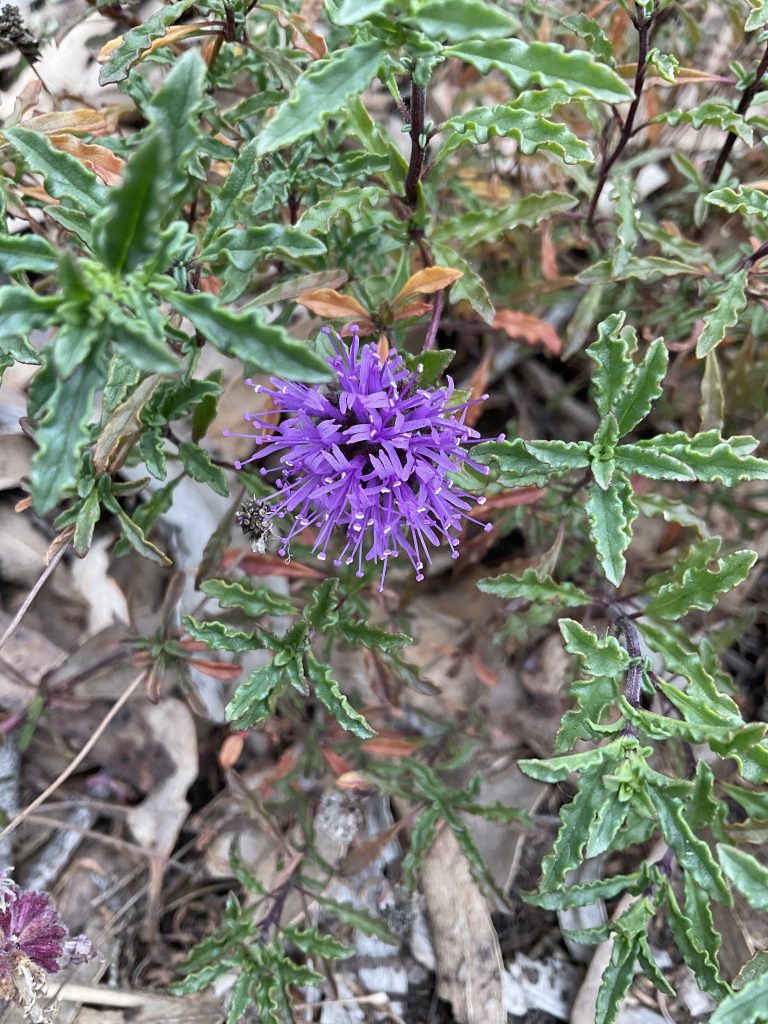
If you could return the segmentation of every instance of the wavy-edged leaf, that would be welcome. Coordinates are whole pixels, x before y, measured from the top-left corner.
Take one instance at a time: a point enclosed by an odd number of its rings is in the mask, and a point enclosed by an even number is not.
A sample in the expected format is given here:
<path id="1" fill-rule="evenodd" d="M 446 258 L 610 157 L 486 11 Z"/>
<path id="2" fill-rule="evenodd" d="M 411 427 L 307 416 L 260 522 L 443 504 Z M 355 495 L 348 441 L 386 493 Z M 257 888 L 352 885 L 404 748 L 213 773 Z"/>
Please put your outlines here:
<path id="1" fill-rule="evenodd" d="M 150 260 L 160 246 L 160 227 L 167 204 L 165 145 L 159 134 L 153 133 L 131 157 L 126 165 L 122 184 L 116 188 L 110 189 L 108 201 L 93 223 L 94 251 L 108 269 L 115 273 L 128 273 Z"/>
<path id="2" fill-rule="evenodd" d="M 602 768 L 592 769 L 583 775 L 577 792 L 573 799 L 560 810 L 560 826 L 551 853 L 547 855 L 542 863 L 542 876 L 539 888 L 544 891 L 561 888 L 568 872 L 583 863 L 586 847 L 594 831 L 598 829 L 615 798 L 615 794 L 609 791 L 604 784 Z"/>
<path id="3" fill-rule="evenodd" d="M 418 7 L 415 13 L 404 19 L 408 24 L 415 25 L 430 39 L 446 39 L 453 43 L 467 40 L 485 40 L 505 38 L 513 34 L 519 25 L 518 20 L 505 11 L 487 3 L 482 0 L 428 0 Z"/>
<path id="4" fill-rule="evenodd" d="M 342 109 L 350 99 L 362 93 L 376 74 L 382 59 L 382 48 L 379 41 L 356 44 L 342 50 L 337 50 L 321 61 L 316 61 L 300 76 L 289 99 L 279 107 L 277 113 L 258 136 L 257 155 L 263 156 L 320 130 L 327 119 Z"/>
<path id="5" fill-rule="evenodd" d="M 145 23 L 129 30 L 109 55 L 99 74 L 99 84 L 103 86 L 119 82 L 127 78 L 130 71 L 140 60 L 153 41 L 160 38 L 165 34 L 167 27 L 175 23 L 188 8 L 193 4 L 195 0 L 176 0 L 176 2 L 163 7 L 148 18 Z"/>
<path id="6" fill-rule="evenodd" d="M 639 943 L 622 935 L 617 935 L 614 939 L 608 964 L 605 969 L 597 996 L 595 1012 L 595 1024 L 614 1024 L 633 979 L 637 960 Z"/>
<path id="7" fill-rule="evenodd" d="M 438 221 L 434 231 L 434 241 L 443 246 L 456 242 L 465 250 L 492 241 L 518 226 L 539 226 L 546 217 L 571 208 L 577 204 L 576 197 L 555 190 L 539 194 L 531 194 L 510 202 L 501 209 L 490 207 L 478 212 L 471 212 Z M 456 265 L 445 259 L 443 250 L 440 260 L 447 266 Z"/>
<path id="8" fill-rule="evenodd" d="M 216 650 L 223 650 L 235 653 L 242 653 L 263 647 L 256 633 L 248 633 L 236 630 L 222 623 L 215 621 L 202 622 L 186 615 L 183 620 L 185 628 L 192 639 L 206 643 L 209 648 Z"/>
<path id="9" fill-rule="evenodd" d="M 709 923 L 710 927 L 702 931 L 700 920 L 695 921 L 682 910 L 672 887 L 667 888 L 667 921 L 675 939 L 675 944 L 689 968 L 694 972 L 697 982 L 703 990 L 718 1000 L 730 990 L 722 977 L 715 952 L 719 947 L 721 940 L 711 922 L 711 913 Z"/>
<path id="10" fill-rule="evenodd" d="M 326 362 L 306 345 L 292 340 L 282 328 L 265 324 L 259 315 L 252 309 L 235 312 L 220 305 L 216 297 L 208 293 L 186 294 L 175 292 L 169 297 L 174 306 L 222 353 L 235 357 L 267 374 L 275 374 L 285 378 L 313 383 L 328 380 L 332 374 Z"/>
<path id="11" fill-rule="evenodd" d="M 182 442 L 179 446 L 179 455 L 183 465 L 190 477 L 198 482 L 206 484 L 217 493 L 226 497 L 229 493 L 229 487 L 227 477 L 222 468 L 214 464 L 209 453 L 202 447 L 191 442 Z"/>
<path id="12" fill-rule="evenodd" d="M 629 750 L 640 748 L 637 741 L 626 737 L 620 737 L 604 745 L 583 752 L 546 759 L 525 759 L 518 762 L 518 768 L 530 777 L 544 782 L 556 782 L 565 780 L 573 772 L 581 773 L 590 772 L 599 768 L 602 770 L 618 763 Z"/>
<path id="13" fill-rule="evenodd" d="M 479 107 L 449 119 L 442 124 L 441 130 L 453 132 L 476 144 L 484 144 L 494 137 L 515 138 L 522 155 L 531 155 L 542 149 L 555 154 L 566 163 L 592 163 L 594 158 L 589 147 L 563 124 L 549 120 L 542 115 L 508 104 L 502 104 L 491 107 Z"/>
<path id="14" fill-rule="evenodd" d="M 636 447 L 649 451 L 658 451 L 672 456 L 687 465 L 695 474 L 697 479 L 703 482 L 720 482 L 730 487 L 745 480 L 768 480 L 768 461 L 750 456 L 759 443 L 748 435 L 737 435 L 724 439 L 718 430 L 706 430 L 691 437 L 682 431 L 666 434 L 659 434 L 652 438 L 635 442 Z"/>
<path id="15" fill-rule="evenodd" d="M 596 677 L 622 675 L 627 669 L 630 659 L 628 652 L 622 647 L 614 636 L 606 635 L 601 637 L 572 619 L 564 618 L 558 623 L 565 642 L 565 648 L 569 653 L 577 655 L 585 672 Z"/>
<path id="16" fill-rule="evenodd" d="M 708 611 L 715 605 L 719 596 L 733 589 L 746 578 L 757 557 L 756 552 L 747 550 L 731 553 L 716 559 L 710 541 L 706 541 L 692 547 L 686 560 L 672 571 L 672 579 L 660 586 L 646 607 L 646 614 L 665 619 L 677 619 L 692 609 Z M 697 552 L 705 547 L 709 554 L 707 560 L 716 563 L 712 570 L 697 557 Z"/>
<path id="17" fill-rule="evenodd" d="M 768 24 L 768 0 L 750 0 L 750 10 L 745 23 L 745 31 L 754 31 Z"/>
<path id="18" fill-rule="evenodd" d="M 625 326 L 626 314 L 623 310 L 609 316 L 598 325 L 598 337 L 586 350 L 586 354 L 597 364 L 592 374 L 595 403 L 601 416 L 614 412 L 619 399 L 629 389 L 635 374 L 635 366 L 632 357 L 637 347 L 637 338 L 635 330 L 630 324 Z"/>
<path id="19" fill-rule="evenodd" d="M 614 586 L 619 586 L 625 574 L 626 564 L 624 553 L 631 542 L 632 536 L 631 526 L 638 513 L 634 503 L 631 484 L 623 472 L 617 470 L 610 487 L 605 491 L 595 483 L 590 487 L 586 507 L 590 528 L 590 532 L 601 566 L 606 577 Z"/>
<path id="20" fill-rule="evenodd" d="M 598 901 L 612 899 L 623 892 L 638 894 L 650 883 L 647 871 L 641 870 L 631 874 L 614 876 L 546 892 L 529 892 L 520 894 L 527 903 L 551 911 L 578 908 L 592 905 Z"/>
<path id="21" fill-rule="evenodd" d="M 328 250 L 323 242 L 300 229 L 289 225 L 272 224 L 241 228 L 232 228 L 218 235 L 215 242 L 207 247 L 200 255 L 200 260 L 210 260 L 222 256 L 226 257 L 232 265 L 241 272 L 250 272 L 261 262 L 278 254 L 294 259 L 306 258 L 324 254 Z"/>
<path id="22" fill-rule="evenodd" d="M 200 587 L 201 591 L 208 596 L 216 599 L 222 608 L 239 608 L 246 616 L 257 618 L 266 615 L 272 616 L 289 615 L 296 612 L 296 607 L 289 598 L 266 587 L 258 587 L 248 582 L 222 579 L 210 579 L 203 582 Z"/>
<path id="23" fill-rule="evenodd" d="M 735 326 L 747 303 L 746 292 L 749 271 L 743 270 L 732 275 L 726 285 L 719 293 L 717 303 L 713 310 L 705 316 L 702 330 L 697 341 L 696 354 L 698 358 L 702 358 L 723 341 L 729 328 Z"/>
<path id="24" fill-rule="evenodd" d="M 632 98 L 628 87 L 614 71 L 594 59 L 591 54 L 578 50 L 567 52 L 558 44 L 535 42 L 527 43 L 520 39 L 497 40 L 486 41 L 471 40 L 449 47 L 444 51 L 445 55 L 455 57 L 472 65 L 485 75 L 495 68 L 506 74 L 519 91 L 532 83 L 559 86 L 571 94 L 585 93 L 595 99 L 611 103 L 622 102 Z"/>
<path id="25" fill-rule="evenodd" d="M 753 908 L 760 911 L 768 911 L 768 869 L 749 853 L 736 847 L 725 844 L 718 844 L 717 848 L 720 865 L 731 882 L 742 893 Z"/>
<path id="26" fill-rule="evenodd" d="M 737 991 L 727 996 L 712 1014 L 709 1020 L 709 1024 L 764 1024 L 768 1016 L 765 1009 L 768 1004 L 768 971 L 754 978 Z"/>
<path id="27" fill-rule="evenodd" d="M 0 273 L 11 274 L 22 272 L 45 274 L 52 272 L 57 267 L 58 259 L 56 251 L 45 238 L 35 235 L 10 235 L 3 233 L 0 237 Z"/>
<path id="28" fill-rule="evenodd" d="M 233 724 L 234 729 L 251 728 L 268 717 L 272 712 L 272 700 L 277 691 L 287 680 L 285 669 L 272 661 L 252 672 L 248 680 L 240 685 L 225 709 L 226 720 Z"/>
<path id="29" fill-rule="evenodd" d="M 668 353 L 662 338 L 658 338 L 649 347 L 644 357 L 637 366 L 631 382 L 624 393 L 618 396 L 614 404 L 613 411 L 617 421 L 619 438 L 626 435 L 648 415 L 654 403 L 662 393 L 661 383 L 666 373 L 668 362 Z"/>
<path id="30" fill-rule="evenodd" d="M 704 196 L 705 201 L 726 210 L 730 213 L 741 213 L 758 217 L 762 222 L 768 215 L 768 194 L 758 189 L 740 185 L 736 189 L 726 188 L 717 189 Z"/>
<path id="31" fill-rule="evenodd" d="M 721 871 L 708 845 L 693 833 L 685 816 L 685 804 L 663 787 L 648 784 L 646 791 L 656 811 L 661 829 L 667 842 L 674 851 L 681 865 L 685 869 L 692 881 L 712 898 L 731 905 L 731 897 Z"/>
<path id="32" fill-rule="evenodd" d="M 89 423 L 94 413 L 94 400 L 96 391 L 103 383 L 103 373 L 97 358 L 90 358 L 77 367 L 67 380 L 57 379 L 44 416 L 35 434 L 37 448 L 31 464 L 32 497 L 38 514 L 45 515 L 53 509 L 67 489 L 77 482 L 81 451 L 90 439 Z"/>
<path id="33" fill-rule="evenodd" d="M 681 123 L 690 124 L 697 130 L 706 126 L 714 126 L 725 132 L 731 132 L 737 135 L 745 145 L 751 146 L 753 142 L 753 130 L 744 117 L 736 112 L 733 107 L 721 100 L 707 100 L 693 108 L 685 110 L 677 108 L 662 113 L 653 118 L 653 123 L 663 122 L 675 127 Z"/>
<path id="34" fill-rule="evenodd" d="M 412 645 L 413 639 L 408 635 L 401 633 L 392 633 L 386 630 L 373 626 L 366 622 L 358 622 L 345 620 L 341 634 L 346 642 L 354 646 L 362 646 L 370 650 L 384 652 L 392 652 Z"/>
<path id="35" fill-rule="evenodd" d="M 337 681 L 333 679 L 331 666 L 319 662 L 309 650 L 306 654 L 307 673 L 316 697 L 324 704 L 338 724 L 344 729 L 363 739 L 375 736 L 375 732 L 362 715 L 355 710 L 341 690 Z"/>
<path id="36" fill-rule="evenodd" d="M 18 126 L 13 128 L 4 129 L 3 134 L 13 145 L 15 150 L 23 157 L 29 169 L 42 175 L 47 193 L 65 206 L 74 208 L 90 216 L 97 214 L 103 207 L 109 195 L 109 190 L 104 187 L 93 172 L 89 170 L 78 160 L 68 153 L 57 150 L 46 135 Z"/>
<path id="37" fill-rule="evenodd" d="M 374 14 L 380 13 L 390 4 L 391 0 L 340 0 L 335 9 L 331 8 L 330 13 L 333 24 L 344 26 L 357 24 Z"/>
<path id="38" fill-rule="evenodd" d="M 647 282 L 671 276 L 703 274 L 707 272 L 680 260 L 671 259 L 660 256 L 629 256 L 617 270 L 612 258 L 608 257 L 597 262 L 577 275 L 576 279 L 582 284 L 604 284 L 619 280 L 638 279 Z"/>
<path id="39" fill-rule="evenodd" d="M 577 607 L 591 603 L 591 598 L 581 589 L 569 582 L 558 583 L 549 575 L 539 575 L 535 569 L 529 568 L 520 576 L 508 573 L 492 578 L 481 579 L 477 585 L 481 591 L 506 599 L 521 598 L 530 602 L 552 602 L 567 607 Z"/>

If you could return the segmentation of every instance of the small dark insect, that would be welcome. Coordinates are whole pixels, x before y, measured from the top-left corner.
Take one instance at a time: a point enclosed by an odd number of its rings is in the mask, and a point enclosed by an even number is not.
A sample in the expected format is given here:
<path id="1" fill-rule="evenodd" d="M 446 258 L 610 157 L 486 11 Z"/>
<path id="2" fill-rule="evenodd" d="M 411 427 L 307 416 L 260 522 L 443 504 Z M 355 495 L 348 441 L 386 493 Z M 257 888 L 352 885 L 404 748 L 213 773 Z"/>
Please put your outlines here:
<path id="1" fill-rule="evenodd" d="M 274 513 L 264 502 L 253 498 L 251 498 L 241 504 L 235 516 L 235 520 L 241 527 L 243 534 L 249 539 L 253 552 L 264 554 L 266 550 L 266 540 L 273 534 L 272 521 Z"/>
<path id="2" fill-rule="evenodd" d="M 41 56 L 37 39 L 31 34 L 25 26 L 18 8 L 7 3 L 0 12 L 0 54 L 8 53 L 15 49 L 19 51 L 29 64 L 34 64 Z"/>

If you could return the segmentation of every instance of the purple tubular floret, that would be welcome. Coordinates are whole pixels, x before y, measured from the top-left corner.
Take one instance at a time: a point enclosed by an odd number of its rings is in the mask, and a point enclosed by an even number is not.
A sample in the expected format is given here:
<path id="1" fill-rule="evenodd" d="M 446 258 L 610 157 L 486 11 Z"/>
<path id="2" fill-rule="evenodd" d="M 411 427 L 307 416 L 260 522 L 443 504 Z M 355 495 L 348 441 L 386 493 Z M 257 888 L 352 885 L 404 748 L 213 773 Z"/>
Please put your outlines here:
<path id="1" fill-rule="evenodd" d="M 277 475 L 275 493 L 267 500 L 277 517 L 294 516 L 280 550 L 309 525 L 318 529 L 312 551 L 323 561 L 336 529 L 345 537 L 335 565 L 356 565 L 355 574 L 363 576 L 363 562 L 381 564 L 380 591 L 390 560 L 404 553 L 421 581 L 425 564 L 431 563 L 430 550 L 447 541 L 453 558 L 458 557 L 458 539 L 464 520 L 478 522 L 469 515 L 478 498 L 457 488 L 448 475 L 466 466 L 485 472 L 486 468 L 468 457 L 464 447 L 484 439 L 463 421 L 467 409 L 480 398 L 449 408 L 455 387 L 450 377 L 445 387 L 419 387 L 417 375 L 410 372 L 394 348 L 382 362 L 375 344 L 362 344 L 355 332 L 348 347 L 325 327 L 335 354 L 327 360 L 337 379 L 324 388 L 270 378 L 271 387 L 255 385 L 255 390 L 269 397 L 273 408 L 243 417 L 259 432 L 251 436 L 257 449 L 242 465 L 276 456 L 280 465 L 260 472 Z"/>

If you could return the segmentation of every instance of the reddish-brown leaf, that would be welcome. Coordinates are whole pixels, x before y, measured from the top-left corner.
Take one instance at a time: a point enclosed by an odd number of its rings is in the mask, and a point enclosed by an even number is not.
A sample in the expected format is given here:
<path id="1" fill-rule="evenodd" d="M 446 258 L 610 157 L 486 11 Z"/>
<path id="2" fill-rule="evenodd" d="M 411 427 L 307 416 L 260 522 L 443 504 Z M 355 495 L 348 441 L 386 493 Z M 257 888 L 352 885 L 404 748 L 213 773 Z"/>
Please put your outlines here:
<path id="1" fill-rule="evenodd" d="M 554 355 L 559 355 L 562 350 L 562 340 L 552 325 L 532 315 L 518 311 L 499 309 L 496 314 L 492 326 L 505 331 L 510 338 L 522 340 L 531 345 L 541 345 Z"/>
<path id="2" fill-rule="evenodd" d="M 430 294 L 444 289 L 462 276 L 462 272 L 451 268 L 432 266 L 423 269 L 413 274 L 407 281 L 393 301 L 392 306 L 402 303 L 407 297 L 416 294 Z"/>
<path id="3" fill-rule="evenodd" d="M 352 296 L 344 295 L 333 289 L 322 288 L 303 292 L 297 297 L 297 301 L 317 315 L 327 319 L 342 319 L 346 320 L 351 316 L 370 322 L 371 318 L 369 314 L 359 302 Z"/>

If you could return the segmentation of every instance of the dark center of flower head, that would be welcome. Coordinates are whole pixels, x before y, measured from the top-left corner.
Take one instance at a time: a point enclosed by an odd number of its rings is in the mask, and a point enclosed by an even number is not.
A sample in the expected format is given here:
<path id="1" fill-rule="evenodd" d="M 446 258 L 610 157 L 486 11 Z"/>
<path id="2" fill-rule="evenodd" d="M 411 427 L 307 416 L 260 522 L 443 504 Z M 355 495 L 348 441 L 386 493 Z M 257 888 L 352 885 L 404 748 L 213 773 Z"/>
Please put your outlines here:
<path id="1" fill-rule="evenodd" d="M 464 445 L 478 441 L 477 433 L 463 422 L 468 402 L 449 409 L 454 386 L 449 377 L 447 388 L 421 387 L 394 349 L 381 361 L 374 344 L 361 345 L 357 329 L 352 327 L 353 337 L 348 350 L 338 336 L 330 338 L 336 354 L 327 360 L 336 377 L 329 385 L 314 387 L 273 378 L 269 389 L 255 384 L 254 389 L 270 396 L 271 411 L 260 414 L 245 413 L 244 418 L 258 429 L 256 434 L 238 435 L 253 438 L 258 448 L 246 463 L 278 456 L 276 469 L 261 468 L 262 475 L 276 474 L 277 492 L 267 501 L 274 516 L 294 518 L 284 542 L 281 554 L 293 536 L 310 526 L 317 530 L 313 549 L 319 559 L 325 559 L 334 528 L 340 528 L 346 541 L 335 565 L 357 563 L 356 575 L 363 576 L 362 562 L 382 563 L 381 590 L 389 559 L 405 553 L 421 580 L 425 562 L 431 561 L 431 549 L 446 541 L 454 558 L 458 556 L 458 536 L 473 507 L 485 501 L 457 488 L 450 475 L 467 464 L 486 474 L 488 469 L 469 460 Z"/>

